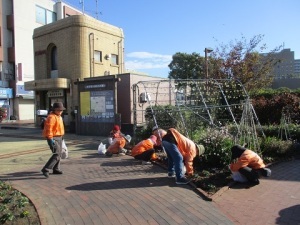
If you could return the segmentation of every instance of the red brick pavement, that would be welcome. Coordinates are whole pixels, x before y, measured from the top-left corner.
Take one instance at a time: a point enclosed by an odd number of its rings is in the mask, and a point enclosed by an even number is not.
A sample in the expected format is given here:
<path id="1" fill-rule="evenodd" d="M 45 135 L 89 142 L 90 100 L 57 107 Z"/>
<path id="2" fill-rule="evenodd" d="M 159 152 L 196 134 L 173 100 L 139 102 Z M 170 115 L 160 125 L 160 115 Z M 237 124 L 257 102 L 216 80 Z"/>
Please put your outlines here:
<path id="1" fill-rule="evenodd" d="M 93 149 L 89 154 L 83 154 L 82 157 L 73 158 L 71 157 L 62 163 L 63 175 L 50 175 L 49 179 L 44 178 L 40 172 L 41 167 L 33 168 L 28 171 L 17 172 L 0 176 L 0 179 L 10 179 L 14 187 L 21 191 L 30 198 L 35 205 L 43 225 L 81 225 L 85 224 L 89 225 L 96 224 L 113 225 L 120 224 L 124 225 L 135 224 L 139 225 L 148 224 L 173 224 L 234 224 L 222 213 L 220 213 L 212 203 L 204 200 L 188 185 L 176 185 L 174 180 L 166 177 L 166 171 L 157 165 L 143 165 L 129 156 L 116 157 L 108 158 L 99 156 Z"/>
<path id="2" fill-rule="evenodd" d="M 289 161 L 273 165 L 271 178 L 261 180 L 260 185 L 249 188 L 237 185 L 232 188 L 222 192 L 221 196 L 213 198 L 214 202 L 205 201 L 188 185 L 177 186 L 173 180 L 166 178 L 166 172 L 161 168 L 155 165 L 143 165 L 128 156 L 108 158 L 99 156 L 95 151 L 97 143 L 90 151 L 84 151 L 80 157 L 72 157 L 71 151 L 70 158 L 62 162 L 63 175 L 51 175 L 49 179 L 45 179 L 40 172 L 41 166 L 14 173 L 0 175 L 0 179 L 10 179 L 13 185 L 29 197 L 35 205 L 41 218 L 42 225 L 106 224 L 207 224 L 240 224 L 263 225 L 267 224 L 300 225 L 300 160 Z M 68 140 L 75 143 L 78 139 L 87 140 L 93 140 L 93 137 L 69 135 Z M 32 136 L 35 132 L 25 132 Z M 19 130 L 20 135 L 25 131 Z M 39 130 L 35 134 L 40 135 Z M 13 132 L 17 135 L 17 130 Z"/>
<path id="3" fill-rule="evenodd" d="M 245 188 L 245 186 L 240 185 L 236 185 L 226 191 L 219 197 L 214 199 L 216 206 L 236 224 L 248 225 L 269 225 L 273 224 L 292 225 L 300 225 L 300 161 L 300 160 L 292 160 L 294 161 L 282 162 L 271 167 L 272 171 L 272 175 L 269 179 L 260 179 L 260 185 L 249 188 Z"/>

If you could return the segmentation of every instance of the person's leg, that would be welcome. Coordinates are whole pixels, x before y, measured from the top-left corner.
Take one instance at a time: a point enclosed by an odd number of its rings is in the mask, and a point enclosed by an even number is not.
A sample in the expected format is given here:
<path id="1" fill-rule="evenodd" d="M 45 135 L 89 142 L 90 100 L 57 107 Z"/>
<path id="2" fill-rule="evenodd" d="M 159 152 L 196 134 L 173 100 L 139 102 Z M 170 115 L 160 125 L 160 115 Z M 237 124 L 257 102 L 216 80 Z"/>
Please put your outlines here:
<path id="1" fill-rule="evenodd" d="M 163 141 L 163 145 L 167 153 L 168 157 L 168 173 L 173 172 L 175 166 L 175 169 L 176 179 L 179 180 L 185 177 L 183 173 L 183 158 L 176 145 L 176 144 L 171 143 L 166 141 Z"/>
<path id="2" fill-rule="evenodd" d="M 45 165 L 42 170 L 43 175 L 48 178 L 49 176 L 49 170 L 53 169 L 54 170 L 59 170 L 61 154 L 62 142 L 62 138 L 55 138 L 55 145 L 53 146 L 48 143 L 50 150 L 51 148 L 52 155 L 49 159 Z"/>
<path id="3" fill-rule="evenodd" d="M 55 140 L 57 144 L 58 148 L 57 146 L 56 153 L 58 154 L 57 161 L 53 167 L 53 173 L 60 174 L 62 174 L 62 171 L 60 169 L 61 156 L 62 152 L 62 138 L 55 138 Z"/>
<path id="4" fill-rule="evenodd" d="M 155 150 L 154 149 L 151 149 L 147 150 L 144 152 L 140 154 L 135 156 L 134 158 L 140 160 L 146 161 L 150 161 L 151 158 Z"/>
<path id="5" fill-rule="evenodd" d="M 261 168 L 257 170 L 261 176 L 268 177 L 272 176 L 271 175 L 271 170 L 268 168 Z"/>
<path id="6" fill-rule="evenodd" d="M 175 172 L 174 169 L 174 165 L 173 160 L 170 154 L 169 153 L 169 147 L 170 143 L 165 141 L 162 141 L 162 146 L 163 144 L 166 154 L 167 154 L 168 166 L 167 171 L 168 169 L 168 177 L 173 177 Z"/>
<path id="7" fill-rule="evenodd" d="M 235 182 L 244 183 L 248 182 L 247 178 L 239 172 L 238 171 L 236 172 L 231 171 L 232 173 L 232 178 Z"/>
<path id="8" fill-rule="evenodd" d="M 246 167 L 239 169 L 239 172 L 246 177 L 248 181 L 254 184 L 259 184 L 259 179 L 258 181 L 259 176 L 258 172 L 249 167 Z"/>

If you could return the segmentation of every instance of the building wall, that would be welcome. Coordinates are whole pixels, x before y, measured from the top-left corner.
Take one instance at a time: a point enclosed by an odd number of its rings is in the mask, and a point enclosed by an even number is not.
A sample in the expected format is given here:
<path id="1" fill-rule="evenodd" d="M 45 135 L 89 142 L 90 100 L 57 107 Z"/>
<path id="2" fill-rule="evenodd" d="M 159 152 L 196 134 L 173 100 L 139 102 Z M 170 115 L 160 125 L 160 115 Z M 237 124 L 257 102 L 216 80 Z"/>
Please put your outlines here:
<path id="1" fill-rule="evenodd" d="M 136 110 L 140 111 L 146 109 L 150 105 L 148 102 L 139 104 L 139 100 L 140 94 L 147 91 L 150 95 L 154 91 L 150 88 L 145 88 L 145 86 L 141 84 L 134 94 L 133 88 L 133 84 L 134 85 L 140 82 L 147 81 L 156 81 L 160 82 L 161 78 L 138 74 L 130 73 L 123 74 L 119 74 L 118 77 L 121 81 L 117 83 L 117 111 L 121 116 L 122 123 L 127 124 L 133 124 L 134 120 L 133 115 L 134 117 L 134 104 L 135 99 L 137 101 Z M 154 97 L 154 94 L 151 95 Z M 159 99 L 163 101 L 163 99 Z M 162 87 L 165 88 L 169 87 Z"/>
<path id="2" fill-rule="evenodd" d="M 300 78 L 300 59 L 296 59 L 294 62 L 295 68 L 295 76 L 298 78 Z"/>
<path id="3" fill-rule="evenodd" d="M 35 66 L 35 80 L 30 81 L 25 83 L 26 90 L 34 90 L 36 94 L 35 104 L 36 110 L 45 109 L 49 110 L 51 105 L 55 101 L 62 101 L 67 109 L 64 118 L 66 124 L 69 125 L 73 119 L 71 115 L 74 110 L 79 107 L 78 85 L 76 83 L 85 79 L 104 76 L 107 72 L 117 74 L 123 72 L 124 58 L 123 53 L 124 37 L 122 29 L 83 15 L 75 15 L 35 29 L 33 34 Z M 57 70 L 51 72 L 51 50 L 54 45 L 57 49 Z M 117 54 L 120 60 L 118 65 L 113 64 L 110 57 L 106 58 L 105 55 Z M 96 63 L 94 57 L 94 50 L 102 51 L 102 61 Z M 57 96 L 52 94 L 58 93 Z M 55 72 L 55 77 L 52 73 Z"/>
<path id="4" fill-rule="evenodd" d="M 299 89 L 300 87 L 300 78 L 287 78 L 285 79 L 274 79 L 274 80 L 271 87 L 274 89 L 276 89 L 284 87 L 291 89 Z"/>
<path id="5" fill-rule="evenodd" d="M 110 71 L 111 75 L 123 72 L 123 63 L 117 66 L 112 66 L 110 60 L 103 59 L 102 63 L 94 63 L 93 61 L 94 55 L 93 54 L 94 50 L 102 51 L 102 55 L 117 54 L 123 60 L 123 38 L 124 40 L 123 32 L 120 28 L 114 27 L 94 19 L 79 15 L 80 16 L 72 16 L 48 25 L 35 29 L 33 37 L 34 41 L 35 65 L 36 80 L 50 78 L 47 69 L 47 57 L 49 58 L 48 48 L 51 43 L 57 47 L 58 55 L 58 77 L 73 79 L 99 76 L 104 75 L 105 71 Z"/>
<path id="6" fill-rule="evenodd" d="M 278 78 L 291 77 L 295 74 L 294 57 L 294 51 L 292 51 L 289 49 L 283 49 L 282 51 L 276 54 L 275 53 L 275 57 L 281 60 L 281 62 L 275 65 L 273 72 L 274 72 L 275 78 Z"/>
<path id="7" fill-rule="evenodd" d="M 24 82 L 26 82 L 34 79 L 34 63 L 33 42 L 32 38 L 34 29 L 45 24 L 36 21 L 37 15 L 36 7 L 38 6 L 47 11 L 56 14 L 56 18 L 52 17 L 53 21 L 62 19 L 68 16 L 76 14 L 81 14 L 80 10 L 66 4 L 62 1 L 46 0 L 0 0 L 1 15 L 0 22 L 0 34 L 1 38 L 0 55 L 0 73 L 1 71 L 0 84 L 0 88 L 12 88 L 14 91 L 14 96 L 9 101 L 9 106 L 11 115 L 15 115 L 20 120 L 34 119 L 35 110 L 28 112 L 24 112 L 22 109 L 26 107 L 20 99 L 27 99 L 26 103 L 31 101 L 31 105 L 34 106 L 34 97 L 31 92 L 19 94 L 17 89 L 20 85 L 24 86 Z"/>

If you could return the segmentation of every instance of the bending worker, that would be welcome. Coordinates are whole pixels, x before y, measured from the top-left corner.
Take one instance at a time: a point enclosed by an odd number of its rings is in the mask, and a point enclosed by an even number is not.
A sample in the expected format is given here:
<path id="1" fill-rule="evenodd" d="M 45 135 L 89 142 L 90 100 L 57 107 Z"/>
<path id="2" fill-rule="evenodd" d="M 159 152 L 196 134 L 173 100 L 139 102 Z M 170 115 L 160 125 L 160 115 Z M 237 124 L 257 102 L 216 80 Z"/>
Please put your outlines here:
<path id="1" fill-rule="evenodd" d="M 191 140 L 186 137 L 173 128 L 166 130 L 168 131 L 154 127 L 152 131 L 155 136 L 159 139 L 162 138 L 162 144 L 167 154 L 168 160 L 168 177 L 170 178 L 176 176 L 176 184 L 187 184 L 191 181 L 184 175 L 184 165 L 186 168 L 186 172 L 189 177 L 193 175 L 193 161 L 196 156 L 199 156 L 204 153 L 204 147 L 201 145 L 197 145 Z"/>

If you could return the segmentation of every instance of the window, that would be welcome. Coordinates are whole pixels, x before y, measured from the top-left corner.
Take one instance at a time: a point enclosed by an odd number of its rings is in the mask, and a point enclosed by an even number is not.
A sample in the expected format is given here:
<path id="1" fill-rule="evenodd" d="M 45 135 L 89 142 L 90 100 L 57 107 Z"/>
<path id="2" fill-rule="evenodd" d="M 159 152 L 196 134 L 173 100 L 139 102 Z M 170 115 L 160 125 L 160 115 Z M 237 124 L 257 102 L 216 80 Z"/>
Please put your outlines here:
<path id="1" fill-rule="evenodd" d="M 44 25 L 47 24 L 51 23 L 57 20 L 56 13 L 46 9 L 39 6 L 36 6 L 36 22 Z"/>
<path id="2" fill-rule="evenodd" d="M 114 65 L 118 65 L 118 55 L 112 54 L 111 55 L 111 64 Z"/>
<path id="3" fill-rule="evenodd" d="M 57 50 L 56 46 L 54 46 L 51 51 L 51 70 L 57 70 L 58 66 L 57 68 Z"/>
<path id="4" fill-rule="evenodd" d="M 97 62 L 99 63 L 102 62 L 102 52 L 100 51 L 95 50 L 94 53 L 94 62 L 98 63 Z"/>

